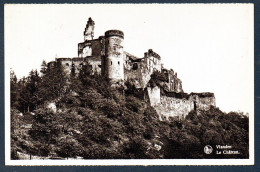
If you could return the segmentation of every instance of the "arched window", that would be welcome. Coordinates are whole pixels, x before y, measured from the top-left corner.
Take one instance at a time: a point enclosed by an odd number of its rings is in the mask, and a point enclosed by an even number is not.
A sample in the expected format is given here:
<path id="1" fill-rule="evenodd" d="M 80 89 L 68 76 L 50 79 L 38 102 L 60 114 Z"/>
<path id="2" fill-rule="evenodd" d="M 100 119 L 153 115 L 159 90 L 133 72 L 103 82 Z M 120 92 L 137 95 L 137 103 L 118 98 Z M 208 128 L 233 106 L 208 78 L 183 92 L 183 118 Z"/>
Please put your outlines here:
<path id="1" fill-rule="evenodd" d="M 112 62 L 111 60 L 111 64 L 112 66 Z"/>
<path id="2" fill-rule="evenodd" d="M 120 61 L 118 61 L 118 64 L 120 64 Z"/>
<path id="3" fill-rule="evenodd" d="M 66 63 L 66 66 L 69 66 L 69 63 Z"/>

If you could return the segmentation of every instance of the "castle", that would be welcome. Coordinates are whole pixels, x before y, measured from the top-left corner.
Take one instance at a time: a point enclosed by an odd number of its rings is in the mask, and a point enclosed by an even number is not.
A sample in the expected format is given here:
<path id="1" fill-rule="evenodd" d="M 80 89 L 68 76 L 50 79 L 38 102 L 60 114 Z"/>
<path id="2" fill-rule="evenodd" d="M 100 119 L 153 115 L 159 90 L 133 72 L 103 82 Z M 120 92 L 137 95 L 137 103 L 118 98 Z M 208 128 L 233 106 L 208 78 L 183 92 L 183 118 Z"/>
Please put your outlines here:
<path id="1" fill-rule="evenodd" d="M 58 58 L 54 61 L 49 62 L 48 66 L 62 65 L 65 73 L 70 74 L 73 69 L 76 74 L 79 73 L 82 66 L 87 64 L 92 68 L 92 72 L 106 77 L 110 82 L 112 86 L 123 85 L 127 80 L 134 84 L 136 88 L 145 90 L 150 103 L 161 117 L 166 118 L 173 117 L 184 118 L 191 110 L 206 110 L 210 108 L 210 106 L 215 106 L 215 100 L 214 93 L 194 93 L 188 94 L 183 92 L 182 85 L 182 81 L 177 77 L 177 73 L 171 69 L 169 70 L 163 67 L 160 55 L 159 55 L 151 49 L 144 53 L 143 57 L 139 58 L 125 51 L 124 50 L 124 33 L 119 30 L 109 30 L 105 32 L 104 36 L 100 36 L 96 39 L 94 39 L 94 34 L 95 22 L 90 18 L 89 18 L 85 29 L 83 33 L 84 37 L 84 41 L 78 44 L 78 57 L 70 58 Z M 167 79 L 164 83 L 163 87 L 156 86 L 152 87 L 148 84 L 151 78 L 151 76 L 155 71 L 163 73 Z"/>

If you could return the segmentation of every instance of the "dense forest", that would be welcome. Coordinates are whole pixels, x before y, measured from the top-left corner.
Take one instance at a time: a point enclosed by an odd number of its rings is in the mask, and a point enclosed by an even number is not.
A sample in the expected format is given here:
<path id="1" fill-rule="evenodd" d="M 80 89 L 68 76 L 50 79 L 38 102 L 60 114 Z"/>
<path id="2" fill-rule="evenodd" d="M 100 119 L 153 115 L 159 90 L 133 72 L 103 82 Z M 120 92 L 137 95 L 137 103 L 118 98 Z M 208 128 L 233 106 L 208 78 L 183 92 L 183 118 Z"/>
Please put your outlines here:
<path id="1" fill-rule="evenodd" d="M 211 107 L 209 111 L 192 111 L 184 119 L 180 120 L 172 118 L 168 120 L 160 120 L 155 110 L 140 95 L 140 91 L 135 86 L 128 82 L 122 87 L 116 89 L 110 87 L 107 80 L 100 75 L 91 73 L 91 68 L 87 65 L 83 66 L 79 74 L 75 74 L 73 69 L 69 77 L 64 73 L 62 67 L 48 68 L 45 61 L 43 61 L 40 72 L 33 70 L 30 72 L 28 77 L 24 77 L 18 80 L 13 70 L 11 73 L 11 159 L 18 159 L 30 158 L 61 159 L 65 159 L 69 158 L 78 159 L 149 159 L 154 158 L 158 159 L 199 158 L 248 158 L 249 138 L 248 134 L 249 124 L 248 117 L 240 113 L 235 112 L 225 113 L 215 107 Z M 216 145 L 231 145 L 233 150 L 238 150 L 239 154 L 232 155 L 228 154 L 215 154 Z M 205 154 L 203 150 L 205 145 L 211 145 L 215 151 L 211 154 Z M 157 80 L 153 76 L 150 80 Z M 158 81 L 152 81 L 149 83 L 155 83 Z"/>

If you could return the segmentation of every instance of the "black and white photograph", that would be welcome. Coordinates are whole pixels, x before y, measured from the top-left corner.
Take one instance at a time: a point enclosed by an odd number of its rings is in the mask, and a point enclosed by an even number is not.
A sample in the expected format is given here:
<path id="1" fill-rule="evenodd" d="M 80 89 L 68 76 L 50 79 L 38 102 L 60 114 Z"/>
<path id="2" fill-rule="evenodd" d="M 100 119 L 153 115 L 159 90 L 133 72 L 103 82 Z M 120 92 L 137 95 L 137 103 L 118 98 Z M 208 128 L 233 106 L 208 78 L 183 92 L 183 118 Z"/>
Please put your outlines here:
<path id="1" fill-rule="evenodd" d="M 5 95 L 5 165 L 148 165 L 254 165 L 254 4 L 231 4 L 5 4 L 4 11 Z"/>

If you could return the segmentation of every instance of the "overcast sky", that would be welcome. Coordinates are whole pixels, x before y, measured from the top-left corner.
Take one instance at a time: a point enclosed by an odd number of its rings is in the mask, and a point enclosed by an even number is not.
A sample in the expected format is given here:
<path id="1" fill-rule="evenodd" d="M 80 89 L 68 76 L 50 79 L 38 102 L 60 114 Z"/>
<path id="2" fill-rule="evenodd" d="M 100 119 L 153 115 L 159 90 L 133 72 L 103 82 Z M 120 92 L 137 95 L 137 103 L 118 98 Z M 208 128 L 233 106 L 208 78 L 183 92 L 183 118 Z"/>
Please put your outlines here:
<path id="1" fill-rule="evenodd" d="M 5 63 L 7 72 L 9 73 L 9 67 L 13 69 L 18 77 L 27 76 L 31 69 L 39 69 L 43 59 L 47 61 L 51 61 L 58 57 L 77 57 L 77 44 L 83 41 L 83 31 L 90 16 L 95 22 L 95 38 L 97 38 L 109 29 L 118 29 L 123 31 L 125 35 L 124 50 L 136 56 L 141 58 L 146 51 L 151 48 L 161 56 L 162 62 L 166 68 L 171 68 L 178 73 L 178 77 L 182 80 L 184 92 L 214 92 L 217 106 L 222 110 L 227 112 L 239 110 L 253 114 L 254 79 L 253 38 L 253 4 L 194 4 L 190 5 L 178 4 L 172 5 L 168 4 L 138 5 L 103 5 L 99 4 L 93 5 L 84 5 L 5 5 Z"/>

